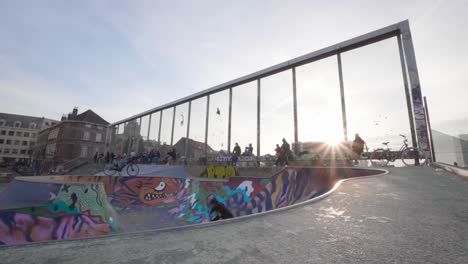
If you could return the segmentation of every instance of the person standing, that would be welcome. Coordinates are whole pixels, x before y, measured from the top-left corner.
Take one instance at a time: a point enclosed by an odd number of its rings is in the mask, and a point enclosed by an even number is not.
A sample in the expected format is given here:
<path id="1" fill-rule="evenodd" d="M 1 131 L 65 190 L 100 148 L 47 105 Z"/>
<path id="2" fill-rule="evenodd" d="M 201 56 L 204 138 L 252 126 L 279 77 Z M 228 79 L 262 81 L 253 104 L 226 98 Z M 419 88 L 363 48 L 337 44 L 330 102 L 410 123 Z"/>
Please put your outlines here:
<path id="1" fill-rule="evenodd" d="M 94 163 L 97 163 L 98 159 L 98 152 L 96 152 L 93 157 L 94 161 Z"/>
<path id="2" fill-rule="evenodd" d="M 358 162 L 366 144 L 364 140 L 360 137 L 358 133 L 356 133 L 355 136 L 355 138 L 352 144 L 352 159 L 353 159 L 355 164 L 358 163 Z"/>
<path id="3" fill-rule="evenodd" d="M 275 152 L 276 156 L 279 156 L 281 152 L 281 146 L 280 148 L 279 144 L 276 144 Z"/>
<path id="4" fill-rule="evenodd" d="M 240 156 L 241 154 L 241 149 L 238 143 L 236 141 L 235 146 L 233 150 L 233 154 L 236 156 Z"/>
<path id="5" fill-rule="evenodd" d="M 253 155 L 253 147 L 251 143 L 250 143 L 247 149 L 248 151 L 248 155 L 251 156 Z"/>
<path id="6" fill-rule="evenodd" d="M 114 152 L 113 151 L 110 155 L 110 163 L 113 164 L 115 159 L 115 157 L 116 157 Z"/>
<path id="7" fill-rule="evenodd" d="M 281 165 L 285 164 L 288 165 L 288 162 L 290 154 L 290 146 L 288 142 L 283 137 L 282 142 L 283 142 L 281 148 L 280 153 L 276 162 L 275 165 Z"/>
<path id="8" fill-rule="evenodd" d="M 107 150 L 105 157 L 105 163 L 108 164 L 109 164 L 110 160 L 110 154 Z"/>

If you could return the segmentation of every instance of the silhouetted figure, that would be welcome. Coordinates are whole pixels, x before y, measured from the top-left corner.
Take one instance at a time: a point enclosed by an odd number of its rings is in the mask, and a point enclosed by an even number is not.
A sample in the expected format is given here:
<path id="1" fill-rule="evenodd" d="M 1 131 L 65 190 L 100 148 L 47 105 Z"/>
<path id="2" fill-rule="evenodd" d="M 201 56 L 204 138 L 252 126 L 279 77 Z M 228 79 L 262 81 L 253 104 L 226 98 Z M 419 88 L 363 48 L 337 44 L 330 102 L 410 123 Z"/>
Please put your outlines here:
<path id="1" fill-rule="evenodd" d="M 355 138 L 352 144 L 352 157 L 356 164 L 358 162 L 366 144 L 364 140 L 360 137 L 358 133 L 356 133 L 355 136 Z"/>
<path id="2" fill-rule="evenodd" d="M 160 163 L 161 155 L 159 150 L 156 150 L 155 157 L 156 163 Z"/>
<path id="3" fill-rule="evenodd" d="M 168 163 L 170 164 L 176 161 L 177 155 L 176 151 L 173 147 L 173 149 L 170 149 L 169 152 L 168 151 L 164 160 L 164 163 Z"/>
<path id="4" fill-rule="evenodd" d="M 230 211 L 228 210 L 224 204 L 217 201 L 216 198 L 213 197 L 210 202 L 210 208 L 211 208 L 209 213 L 210 219 L 210 221 L 216 221 L 222 219 L 227 219 L 232 218 L 234 217 Z M 212 213 L 213 215 L 215 212 L 216 216 L 212 218 L 211 217 Z"/>
<path id="5" fill-rule="evenodd" d="M 251 156 L 253 155 L 253 147 L 251 143 L 250 143 L 248 147 L 248 155 Z"/>
<path id="6" fill-rule="evenodd" d="M 235 143 L 235 146 L 233 150 L 233 154 L 237 156 L 240 156 L 241 154 L 241 149 L 239 145 L 237 144 L 239 143 Z"/>
<path id="7" fill-rule="evenodd" d="M 275 153 L 278 157 L 279 156 L 281 152 L 281 148 L 278 143 L 277 145 L 276 143 Z"/>
<path id="8" fill-rule="evenodd" d="M 105 162 L 107 165 L 110 161 L 110 153 L 108 152 L 106 152 L 105 158 Z"/>
<path id="9" fill-rule="evenodd" d="M 288 142 L 283 137 L 282 142 L 283 142 L 281 147 L 280 149 L 280 153 L 276 162 L 275 165 L 281 165 L 288 164 L 288 162 L 290 154 L 290 146 Z"/>
<path id="10" fill-rule="evenodd" d="M 98 152 L 96 152 L 93 157 L 94 161 L 94 163 L 97 163 L 98 159 Z"/>

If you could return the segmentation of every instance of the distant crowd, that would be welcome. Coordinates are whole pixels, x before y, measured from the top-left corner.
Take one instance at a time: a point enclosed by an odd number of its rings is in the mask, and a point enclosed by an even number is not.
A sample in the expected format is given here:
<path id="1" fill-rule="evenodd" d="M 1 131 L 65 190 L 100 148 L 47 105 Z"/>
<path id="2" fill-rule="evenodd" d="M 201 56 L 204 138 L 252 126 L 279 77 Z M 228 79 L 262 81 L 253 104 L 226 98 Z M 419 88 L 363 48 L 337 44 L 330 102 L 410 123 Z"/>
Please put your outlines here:
<path id="1" fill-rule="evenodd" d="M 132 152 L 128 155 L 124 153 L 120 155 L 116 155 L 114 152 L 110 152 L 102 153 L 96 152 L 93 157 L 94 163 L 98 164 L 99 163 L 107 163 L 105 164 L 113 163 L 118 160 L 130 160 L 135 161 L 139 163 L 145 163 L 168 164 L 172 164 L 176 162 L 178 158 L 178 154 L 175 148 L 173 148 L 168 151 L 164 157 L 161 157 L 160 151 L 156 149 L 152 149 L 151 151 L 138 154 L 134 152 Z"/>

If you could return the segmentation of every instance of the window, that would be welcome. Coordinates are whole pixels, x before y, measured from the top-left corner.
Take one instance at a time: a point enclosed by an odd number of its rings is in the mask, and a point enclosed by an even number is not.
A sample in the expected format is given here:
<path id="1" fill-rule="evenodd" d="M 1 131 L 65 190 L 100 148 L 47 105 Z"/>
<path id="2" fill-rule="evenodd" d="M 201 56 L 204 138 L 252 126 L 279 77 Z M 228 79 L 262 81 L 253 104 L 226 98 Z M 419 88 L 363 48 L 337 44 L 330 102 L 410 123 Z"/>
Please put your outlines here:
<path id="1" fill-rule="evenodd" d="M 96 142 L 101 142 L 102 140 L 102 134 L 100 133 L 96 133 Z"/>
<path id="2" fill-rule="evenodd" d="M 0 155 L 2 153 L 2 149 L 0 149 Z"/>
<path id="3" fill-rule="evenodd" d="M 24 149 L 22 150 L 20 150 L 20 154 L 26 154 L 26 150 Z"/>
<path id="4" fill-rule="evenodd" d="M 103 130 L 105 128 L 101 126 L 97 126 L 98 131 L 99 130 Z"/>
<path id="5" fill-rule="evenodd" d="M 30 129 L 35 129 L 37 125 L 35 124 L 37 123 L 30 123 L 29 126 Z"/>
<path id="6" fill-rule="evenodd" d="M 9 131 L 8 134 L 8 136 L 14 136 L 14 131 Z"/>
<path id="7" fill-rule="evenodd" d="M 22 132 L 18 131 L 16 132 L 16 136 L 22 137 L 21 136 L 24 134 Z"/>
<path id="8" fill-rule="evenodd" d="M 29 137 L 30 135 L 30 133 L 28 132 L 24 132 L 23 136 L 25 137 Z"/>
<path id="9" fill-rule="evenodd" d="M 20 143 L 20 141 L 19 140 L 15 140 L 14 143 L 14 145 L 19 145 Z"/>
<path id="10" fill-rule="evenodd" d="M 52 144 L 50 144 L 46 145 L 46 154 L 49 155 L 54 155 L 54 154 L 56 150 L 56 144 L 54 143 Z"/>
<path id="11" fill-rule="evenodd" d="M 31 146 L 34 146 L 35 144 L 36 143 L 32 141 L 28 144 Z"/>
<path id="12" fill-rule="evenodd" d="M 4 139 L 0 139 L 0 144 L 4 144 Z"/>
<path id="13" fill-rule="evenodd" d="M 9 154 L 10 153 L 10 149 L 4 149 L 4 154 Z"/>
<path id="14" fill-rule="evenodd" d="M 17 128 L 21 127 L 21 122 L 20 121 L 16 121 L 14 124 L 14 127 Z"/>
<path id="15" fill-rule="evenodd" d="M 85 124 L 85 127 L 90 128 L 91 128 L 91 124 Z"/>
<path id="16" fill-rule="evenodd" d="M 6 121 L 2 119 L 1 121 L 0 119 L 0 126 L 5 126 Z"/>
<path id="17" fill-rule="evenodd" d="M 0 135 L 6 135 L 6 130 L 1 130 Z"/>
<path id="18" fill-rule="evenodd" d="M 11 140 L 6 140 L 6 144 L 9 145 L 11 145 L 12 141 L 11 143 Z"/>
<path id="19" fill-rule="evenodd" d="M 52 130 L 51 130 L 49 134 L 48 133 L 48 138 L 49 140 L 56 139 L 58 136 L 59 129 L 57 128 Z"/>
<path id="20" fill-rule="evenodd" d="M 18 149 L 12 149 L 12 152 L 10 153 L 14 154 L 18 154 Z"/>
<path id="21" fill-rule="evenodd" d="M 81 157 L 87 157 L 87 154 L 88 150 L 87 146 L 82 146 L 81 149 Z"/>
<path id="22" fill-rule="evenodd" d="M 25 146 L 29 145 L 28 144 L 28 141 L 22 141 L 22 145 Z"/>
<path id="23" fill-rule="evenodd" d="M 51 123 L 52 127 L 53 126 L 57 124 L 54 122 Z"/>
<path id="24" fill-rule="evenodd" d="M 89 131 L 85 131 L 83 135 L 83 140 L 89 140 L 90 138 L 90 132 Z"/>
<path id="25" fill-rule="evenodd" d="M 48 122 L 46 122 L 45 125 L 48 126 L 51 124 Z"/>

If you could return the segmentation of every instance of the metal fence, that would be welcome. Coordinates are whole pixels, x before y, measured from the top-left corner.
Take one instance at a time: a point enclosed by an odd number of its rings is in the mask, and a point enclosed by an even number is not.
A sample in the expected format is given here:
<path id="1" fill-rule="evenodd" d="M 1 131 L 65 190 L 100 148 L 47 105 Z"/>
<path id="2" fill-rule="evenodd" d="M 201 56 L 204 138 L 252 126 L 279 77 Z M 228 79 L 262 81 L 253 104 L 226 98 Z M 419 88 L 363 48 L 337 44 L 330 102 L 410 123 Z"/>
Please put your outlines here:
<path id="1" fill-rule="evenodd" d="M 227 129 L 225 152 L 230 153 L 232 149 L 232 124 L 233 102 L 233 93 L 241 86 L 247 84 L 256 85 L 256 113 L 248 118 L 256 118 L 256 135 L 252 135 L 256 140 L 255 144 L 257 157 L 261 155 L 261 119 L 262 113 L 261 109 L 262 97 L 262 79 L 278 74 L 290 74 L 290 79 L 292 91 L 292 102 L 293 138 L 294 146 L 298 146 L 299 141 L 298 134 L 298 108 L 296 71 L 297 67 L 330 57 L 336 57 L 337 65 L 336 72 L 339 78 L 339 85 L 343 134 L 343 141 L 349 142 L 346 106 L 346 84 L 343 77 L 342 54 L 371 44 L 392 38 L 397 40 L 410 130 L 412 145 L 426 151 L 430 148 L 425 110 L 423 103 L 414 50 L 408 21 L 406 20 L 380 29 L 322 49 L 284 62 L 234 80 L 227 82 L 180 99 L 154 108 L 114 123 L 109 126 L 111 136 L 107 138 L 111 150 L 121 154 L 125 153 L 147 151 L 153 148 L 161 148 L 162 153 L 175 146 L 180 154 L 190 160 L 205 159 L 215 152 L 209 145 L 210 115 L 214 110 L 210 102 L 210 98 L 224 91 L 228 95 L 226 131 Z M 192 122 L 204 122 L 204 137 L 193 138 L 191 134 Z M 193 121 L 192 109 L 196 103 L 198 107 L 206 106 L 204 118 L 197 116 L 197 120 Z M 175 126 L 178 109 L 184 113 L 178 119 L 179 125 Z M 177 138 L 173 137 L 176 132 Z"/>

